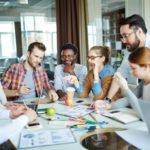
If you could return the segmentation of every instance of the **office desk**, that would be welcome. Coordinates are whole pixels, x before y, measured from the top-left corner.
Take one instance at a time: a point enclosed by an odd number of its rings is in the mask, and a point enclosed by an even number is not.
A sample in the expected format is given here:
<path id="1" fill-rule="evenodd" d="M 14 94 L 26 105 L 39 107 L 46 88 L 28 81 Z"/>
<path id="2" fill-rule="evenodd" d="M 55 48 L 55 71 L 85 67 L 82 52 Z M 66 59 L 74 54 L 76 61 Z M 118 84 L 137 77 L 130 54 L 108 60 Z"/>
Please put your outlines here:
<path id="1" fill-rule="evenodd" d="M 139 128 L 144 125 L 144 123 L 140 121 L 135 122 L 133 123 L 127 124 L 125 125 L 111 119 L 100 115 L 98 114 L 93 113 L 90 115 L 87 115 L 86 117 L 87 119 L 92 120 L 92 119 L 91 115 L 95 117 L 94 118 L 99 121 L 104 121 L 109 123 L 107 124 L 106 124 L 101 128 L 103 128 L 107 131 L 109 131 L 111 127 L 112 128 L 116 130 L 116 128 L 128 129 L 132 128 L 131 129 Z M 37 150 L 37 149 L 44 150 L 50 150 L 48 149 L 55 150 L 64 150 L 68 149 L 75 150 L 79 149 L 80 150 L 85 150 L 85 149 L 81 144 L 81 139 L 82 141 L 84 136 L 85 138 L 89 133 L 85 133 L 87 132 L 84 130 L 78 131 L 74 131 L 73 129 L 73 133 L 75 137 L 77 142 L 75 143 L 59 145 L 45 146 L 41 147 L 31 148 Z M 43 129 L 40 130 L 50 129 L 50 127 L 48 121 L 40 117 L 38 117 L 38 121 L 42 124 L 43 128 Z M 11 140 L 15 146 L 19 149 L 18 147 L 19 143 L 19 135 L 14 136 Z M 91 99 L 89 98 L 85 99 L 84 99 L 83 103 L 85 104 L 89 104 L 91 103 Z M 47 107 L 53 106 L 53 104 L 44 104 L 43 106 L 41 105 L 40 107 Z M 80 99 L 76 98 L 75 97 L 75 101 L 77 101 Z M 65 107 L 66 107 L 65 105 L 61 104 L 62 105 Z M 28 129 L 23 129 L 24 131 Z M 97 130 L 101 131 L 101 129 L 99 129 Z M 91 135 L 92 133 L 92 132 L 90 133 Z M 61 103 L 63 103 L 62 101 Z M 93 133 L 94 135 L 94 132 Z"/>

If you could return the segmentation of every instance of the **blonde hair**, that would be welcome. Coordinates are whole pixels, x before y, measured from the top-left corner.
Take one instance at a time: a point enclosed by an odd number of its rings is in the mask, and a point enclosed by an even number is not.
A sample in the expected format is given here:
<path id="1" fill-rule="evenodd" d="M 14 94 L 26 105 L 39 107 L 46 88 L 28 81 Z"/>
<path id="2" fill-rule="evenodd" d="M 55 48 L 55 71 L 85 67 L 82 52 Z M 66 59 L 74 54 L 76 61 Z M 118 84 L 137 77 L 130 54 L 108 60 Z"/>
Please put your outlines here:
<path id="1" fill-rule="evenodd" d="M 140 65 L 150 65 L 150 49 L 146 47 L 140 47 L 138 48 L 133 52 L 130 54 L 128 60 L 132 63 L 134 63 Z"/>
<path id="2" fill-rule="evenodd" d="M 110 48 L 106 46 L 94 46 L 90 48 L 90 51 L 93 51 L 94 50 L 98 56 L 99 55 L 106 57 L 105 58 L 104 64 L 107 64 L 109 62 L 110 56 Z"/>

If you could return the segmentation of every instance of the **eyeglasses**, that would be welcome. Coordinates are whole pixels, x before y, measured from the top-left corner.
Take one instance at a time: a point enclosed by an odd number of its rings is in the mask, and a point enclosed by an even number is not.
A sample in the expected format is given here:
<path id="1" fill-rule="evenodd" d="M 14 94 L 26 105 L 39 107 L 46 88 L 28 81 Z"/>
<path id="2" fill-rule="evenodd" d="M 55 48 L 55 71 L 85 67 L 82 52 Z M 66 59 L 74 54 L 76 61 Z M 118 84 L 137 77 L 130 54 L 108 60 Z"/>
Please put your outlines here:
<path id="1" fill-rule="evenodd" d="M 123 41 L 127 41 L 130 36 L 134 33 L 136 33 L 134 31 L 125 35 L 121 35 L 121 39 L 120 37 L 121 41 L 125 42 Z"/>
<path id="2" fill-rule="evenodd" d="M 63 59 L 67 59 L 65 58 L 70 59 L 71 59 L 75 56 L 73 55 L 64 55 L 60 57 Z"/>
<path id="3" fill-rule="evenodd" d="M 95 58 L 100 57 L 104 57 L 102 56 L 87 56 L 87 60 L 91 59 L 89 60 L 95 60 Z"/>

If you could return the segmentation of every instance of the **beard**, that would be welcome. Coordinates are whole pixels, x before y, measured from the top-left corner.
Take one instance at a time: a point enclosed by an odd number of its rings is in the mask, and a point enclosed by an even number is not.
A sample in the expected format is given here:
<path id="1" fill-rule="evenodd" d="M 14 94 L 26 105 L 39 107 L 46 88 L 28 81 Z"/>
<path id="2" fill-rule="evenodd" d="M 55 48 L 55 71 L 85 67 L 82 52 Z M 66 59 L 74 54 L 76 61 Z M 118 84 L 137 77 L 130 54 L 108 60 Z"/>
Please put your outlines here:
<path id="1" fill-rule="evenodd" d="M 31 68 L 32 67 L 34 70 L 38 65 L 39 64 L 35 64 L 29 60 L 27 61 Z"/>
<path id="2" fill-rule="evenodd" d="M 131 52 L 135 51 L 139 46 L 140 45 L 140 41 L 137 37 L 136 40 L 132 45 L 131 44 L 129 49 L 128 47 L 128 51 Z"/>

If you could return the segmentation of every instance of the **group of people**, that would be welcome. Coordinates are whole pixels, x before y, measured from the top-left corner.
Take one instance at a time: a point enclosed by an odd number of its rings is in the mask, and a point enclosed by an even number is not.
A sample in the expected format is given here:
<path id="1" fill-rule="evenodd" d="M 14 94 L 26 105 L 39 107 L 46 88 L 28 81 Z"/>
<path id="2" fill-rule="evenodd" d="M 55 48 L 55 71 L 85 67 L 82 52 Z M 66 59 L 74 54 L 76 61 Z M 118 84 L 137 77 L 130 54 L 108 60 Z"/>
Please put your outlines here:
<path id="1" fill-rule="evenodd" d="M 124 96 L 126 96 L 129 103 L 133 98 L 136 99 L 141 98 L 145 100 L 149 100 L 150 78 L 150 35 L 147 31 L 144 20 L 141 16 L 137 15 L 133 15 L 126 18 L 121 22 L 120 27 L 120 31 L 121 39 L 122 43 L 126 45 L 127 50 L 122 63 L 118 69 L 116 74 L 110 63 L 109 65 L 111 52 L 109 47 L 103 46 L 94 46 L 90 49 L 88 53 L 87 60 L 89 64 L 89 70 L 87 73 L 87 68 L 81 64 L 77 64 L 76 62 L 78 51 L 76 46 L 68 43 L 63 46 L 61 50 L 61 56 L 62 64 L 56 66 L 54 74 L 54 86 L 49 83 L 46 72 L 40 64 L 44 56 L 46 48 L 44 44 L 37 42 L 31 43 L 28 48 L 27 57 L 25 61 L 21 63 L 12 65 L 8 67 L 4 73 L 1 81 L 0 90 L 0 102 L 1 100 L 0 111 L 1 113 L 0 118 L 9 118 L 14 120 L 6 126 L 0 127 L 0 144 L 7 140 L 11 136 L 4 133 L 7 129 L 8 130 L 13 133 L 17 131 L 19 132 L 28 122 L 36 119 L 36 113 L 29 108 L 9 101 L 18 100 L 24 99 L 24 100 L 42 96 L 43 90 L 47 92 L 49 102 L 60 100 L 64 100 L 67 98 L 66 91 L 67 87 L 74 87 L 78 96 L 83 98 L 88 97 L 92 90 L 93 96 L 93 106 L 95 106 L 95 101 L 99 100 L 103 103 L 107 103 L 110 105 L 114 103 L 120 102 L 118 99 Z M 129 73 L 131 72 L 135 78 L 140 79 L 140 83 L 134 91 L 131 91 L 127 83 L 127 78 Z"/>

